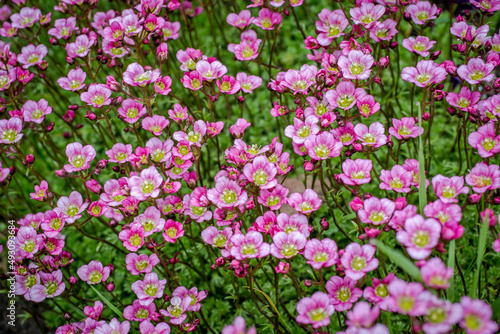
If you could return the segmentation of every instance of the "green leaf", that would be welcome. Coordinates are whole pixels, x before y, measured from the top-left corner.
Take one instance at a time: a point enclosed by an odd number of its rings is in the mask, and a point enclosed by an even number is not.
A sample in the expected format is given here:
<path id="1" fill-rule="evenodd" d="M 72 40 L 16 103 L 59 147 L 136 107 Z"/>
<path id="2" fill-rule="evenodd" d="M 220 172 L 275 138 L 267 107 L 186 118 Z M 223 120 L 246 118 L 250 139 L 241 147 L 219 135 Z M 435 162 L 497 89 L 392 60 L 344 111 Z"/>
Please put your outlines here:
<path id="1" fill-rule="evenodd" d="M 476 271 L 474 277 L 471 293 L 471 298 L 476 299 L 478 296 L 478 288 L 480 272 L 481 267 L 486 247 L 486 243 L 489 227 L 489 220 L 486 214 L 483 223 L 482 221 L 482 226 L 480 232 L 478 246 L 478 254 L 476 262 Z"/>
<path id="2" fill-rule="evenodd" d="M 419 197 L 419 210 L 422 215 L 423 211 L 427 203 L 427 198 L 425 180 L 425 164 L 423 142 L 423 134 L 418 137 L 418 151 L 419 173 L 419 187 L 418 191 Z M 418 107 L 418 112 L 419 126 L 423 128 L 422 117 L 422 109 Z M 424 103 L 427 91 L 424 90 Z M 425 105 L 422 107 L 425 108 Z"/>
<path id="3" fill-rule="evenodd" d="M 493 311 L 493 317 L 491 318 L 495 319 L 500 313 L 500 295 L 493 303 L 491 306 L 491 307 Z"/>
<path id="4" fill-rule="evenodd" d="M 293 333 L 286 322 L 284 320 L 281 315 L 278 311 L 271 298 L 264 292 L 256 288 L 252 289 L 256 291 L 257 291 L 263 295 L 274 310 L 278 316 L 278 317 L 281 322 L 286 328 L 289 333 Z M 244 287 L 247 288 L 251 288 L 249 287 Z"/>
<path id="5" fill-rule="evenodd" d="M 455 273 L 455 253 L 456 249 L 455 240 L 451 240 L 449 245 L 448 256 L 448 260 L 447 267 L 452 268 Z M 447 295 L 450 302 L 454 302 L 455 293 L 454 278 L 454 274 L 453 274 L 450 279 L 449 286 L 447 290 Z"/>
<path id="6" fill-rule="evenodd" d="M 117 314 L 121 321 L 122 319 L 123 321 L 122 317 L 123 315 L 116 306 L 115 306 L 96 289 L 93 285 L 89 285 L 96 293 L 102 300 L 105 304 Z"/>
<path id="7" fill-rule="evenodd" d="M 376 239 L 372 239 L 372 243 L 376 245 L 377 249 L 387 255 L 387 257 L 415 280 L 421 280 L 420 271 L 416 265 L 412 261 L 407 258 L 400 252 L 386 245 L 381 241 Z"/>

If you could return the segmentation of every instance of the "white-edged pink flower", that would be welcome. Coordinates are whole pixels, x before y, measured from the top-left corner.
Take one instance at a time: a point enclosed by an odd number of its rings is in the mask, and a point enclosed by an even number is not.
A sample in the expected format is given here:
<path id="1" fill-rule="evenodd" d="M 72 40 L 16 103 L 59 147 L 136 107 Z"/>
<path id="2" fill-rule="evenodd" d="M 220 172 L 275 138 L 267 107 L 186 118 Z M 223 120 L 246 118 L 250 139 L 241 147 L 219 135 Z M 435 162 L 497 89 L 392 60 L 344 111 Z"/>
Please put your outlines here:
<path id="1" fill-rule="evenodd" d="M 110 273 L 110 269 L 108 266 L 104 267 L 100 261 L 94 261 L 90 261 L 88 265 L 84 265 L 77 270 L 77 273 L 81 280 L 86 282 L 91 285 L 106 281 L 108 278 Z"/>
<path id="2" fill-rule="evenodd" d="M 405 246 L 408 253 L 412 258 L 419 260 L 425 259 L 427 257 L 431 254 L 433 248 L 438 244 L 441 232 L 441 224 L 433 218 L 425 219 L 422 216 L 418 214 L 406 220 L 403 229 L 399 230 L 396 235 L 398 242 Z"/>

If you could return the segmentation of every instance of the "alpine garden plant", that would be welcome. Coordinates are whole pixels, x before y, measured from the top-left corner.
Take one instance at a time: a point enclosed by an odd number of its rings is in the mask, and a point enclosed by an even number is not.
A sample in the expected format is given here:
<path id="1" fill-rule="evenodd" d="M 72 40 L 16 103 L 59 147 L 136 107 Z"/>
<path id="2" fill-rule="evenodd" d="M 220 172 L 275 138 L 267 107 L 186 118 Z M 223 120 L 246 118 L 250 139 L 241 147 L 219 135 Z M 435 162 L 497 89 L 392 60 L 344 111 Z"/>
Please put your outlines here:
<path id="1" fill-rule="evenodd" d="M 295 0 L 209 1 L 147 0 L 115 1 L 81 0 L 44 1 L 14 0 L 0 8 L 0 199 L 2 207 L 2 288 L 10 289 L 5 278 L 14 277 L 20 326 L 38 326 L 42 333 L 161 334 L 190 332 L 234 334 L 249 333 L 428 333 L 497 334 L 500 311 L 500 78 L 500 1 L 351 0 L 347 1 Z M 14 221 L 15 249 L 11 254 L 6 246 L 9 219 Z"/>

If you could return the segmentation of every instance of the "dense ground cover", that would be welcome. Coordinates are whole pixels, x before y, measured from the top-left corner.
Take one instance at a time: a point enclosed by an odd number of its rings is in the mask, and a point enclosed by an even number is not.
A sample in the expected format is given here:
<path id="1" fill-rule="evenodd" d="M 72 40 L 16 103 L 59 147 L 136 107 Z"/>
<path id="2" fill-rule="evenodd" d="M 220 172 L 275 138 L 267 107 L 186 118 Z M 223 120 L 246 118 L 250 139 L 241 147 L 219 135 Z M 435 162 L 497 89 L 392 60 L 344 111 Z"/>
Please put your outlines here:
<path id="1" fill-rule="evenodd" d="M 308 332 L 385 333 L 412 332 L 435 333 L 497 333 L 500 310 L 499 161 L 500 143 L 500 84 L 496 72 L 500 62 L 499 1 L 256 1 L 101 1 L 65 0 L 60 3 L 49 1 L 11 1 L 1 8 L 0 77 L 0 196 L 4 278 L 16 277 L 17 328 L 60 333 L 163 333 L 192 331 L 218 333 L 290 333 Z M 13 251 L 9 254 L 9 230 L 14 234 Z M 0 281 L 5 292 L 11 288 L 7 280 Z"/>

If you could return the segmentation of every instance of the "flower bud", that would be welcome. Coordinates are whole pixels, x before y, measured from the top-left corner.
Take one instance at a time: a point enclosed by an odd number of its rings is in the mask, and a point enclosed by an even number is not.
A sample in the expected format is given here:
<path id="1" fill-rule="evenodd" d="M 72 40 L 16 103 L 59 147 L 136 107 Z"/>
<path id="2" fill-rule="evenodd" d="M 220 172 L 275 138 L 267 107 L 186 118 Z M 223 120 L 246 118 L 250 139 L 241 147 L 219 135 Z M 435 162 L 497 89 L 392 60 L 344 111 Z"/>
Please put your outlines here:
<path id="1" fill-rule="evenodd" d="M 355 197 L 349 204 L 352 210 L 356 212 L 364 208 L 364 202 L 359 197 Z"/>
<path id="2" fill-rule="evenodd" d="M 28 164 L 32 164 L 35 160 L 35 158 L 33 154 L 29 154 L 26 156 L 26 160 Z"/>
<path id="3" fill-rule="evenodd" d="M 77 281 L 76 277 L 72 276 L 69 278 L 69 282 L 71 285 L 75 285 L 77 282 Z"/>
<path id="4" fill-rule="evenodd" d="M 115 286 L 113 282 L 109 282 L 106 287 L 106 289 L 110 292 L 112 292 L 115 288 Z"/>

